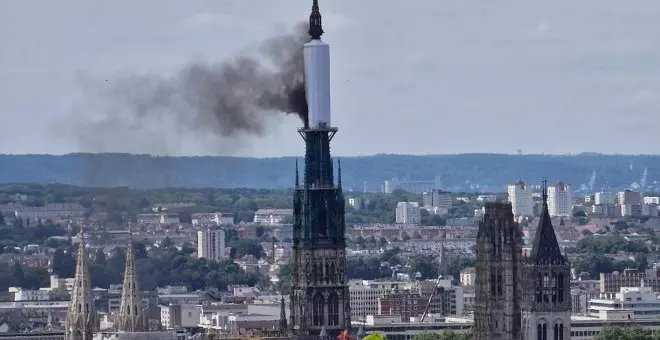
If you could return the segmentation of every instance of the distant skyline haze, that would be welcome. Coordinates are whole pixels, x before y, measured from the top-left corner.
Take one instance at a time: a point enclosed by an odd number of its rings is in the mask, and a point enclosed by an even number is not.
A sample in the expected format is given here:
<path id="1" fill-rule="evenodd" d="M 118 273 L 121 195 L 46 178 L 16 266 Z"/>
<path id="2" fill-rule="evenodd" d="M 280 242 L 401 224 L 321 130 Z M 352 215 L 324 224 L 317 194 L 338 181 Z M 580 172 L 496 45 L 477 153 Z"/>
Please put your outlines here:
<path id="1" fill-rule="evenodd" d="M 501 1 L 417 0 L 413 2 L 364 0 L 320 0 L 325 32 L 323 39 L 331 45 L 332 118 L 339 131 L 333 143 L 333 155 L 495 153 L 535 153 L 558 154 L 589 152 L 637 154 L 657 154 L 660 141 L 660 35 L 660 4 L 657 0 L 619 1 L 613 0 Z M 84 125 L 95 123 L 100 111 L 111 114 L 124 108 L 102 104 L 88 93 L 92 87 L 126 78 L 146 76 L 173 77 L 190 63 L 219 63 L 243 55 L 257 55 L 263 40 L 289 32 L 295 24 L 307 18 L 312 0 L 139 1 L 117 0 L 112 2 L 9 0 L 0 2 L 0 107 L 5 128 L 0 153 L 130 152 L 169 155 L 223 155 L 269 157 L 303 155 L 304 145 L 296 131 L 301 124 L 295 116 L 271 115 L 264 122 L 268 133 L 220 139 L 201 130 L 184 129 L 177 121 L 158 115 L 148 122 L 124 120 L 84 139 Z"/>

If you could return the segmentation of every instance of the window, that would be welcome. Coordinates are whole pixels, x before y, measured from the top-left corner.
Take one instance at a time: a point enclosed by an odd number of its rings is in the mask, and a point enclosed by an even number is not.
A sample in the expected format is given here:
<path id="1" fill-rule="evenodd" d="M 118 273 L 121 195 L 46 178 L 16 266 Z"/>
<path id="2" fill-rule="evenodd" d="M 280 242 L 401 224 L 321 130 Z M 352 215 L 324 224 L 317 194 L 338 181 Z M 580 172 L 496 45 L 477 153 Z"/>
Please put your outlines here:
<path id="1" fill-rule="evenodd" d="M 324 321 L 323 319 L 324 315 L 324 301 L 323 297 L 319 294 L 318 294 L 314 297 L 313 302 L 313 324 L 316 326 L 322 326 Z"/>
<path id="2" fill-rule="evenodd" d="M 339 325 L 339 321 L 340 317 L 339 312 L 339 299 L 338 294 L 334 293 L 329 296 L 328 303 L 328 322 L 329 326 L 335 326 Z"/>
<path id="3" fill-rule="evenodd" d="M 559 303 L 563 303 L 564 299 L 564 278 L 563 274 L 559 273 L 561 274 L 557 274 L 557 283 L 558 301 Z"/>

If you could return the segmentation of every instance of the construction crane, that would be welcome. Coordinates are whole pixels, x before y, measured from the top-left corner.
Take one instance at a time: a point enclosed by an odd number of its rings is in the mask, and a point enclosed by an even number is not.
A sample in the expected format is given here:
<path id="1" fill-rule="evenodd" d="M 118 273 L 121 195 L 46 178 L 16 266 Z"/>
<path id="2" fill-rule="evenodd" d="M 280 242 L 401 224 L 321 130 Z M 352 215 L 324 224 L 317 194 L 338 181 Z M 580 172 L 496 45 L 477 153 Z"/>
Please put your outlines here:
<path id="1" fill-rule="evenodd" d="M 420 322 L 424 322 L 425 318 L 429 312 L 433 297 L 434 297 L 437 292 L 438 289 L 443 276 L 444 275 L 440 274 L 437 279 L 433 289 L 430 295 L 428 300 L 424 311 L 420 320 Z"/>

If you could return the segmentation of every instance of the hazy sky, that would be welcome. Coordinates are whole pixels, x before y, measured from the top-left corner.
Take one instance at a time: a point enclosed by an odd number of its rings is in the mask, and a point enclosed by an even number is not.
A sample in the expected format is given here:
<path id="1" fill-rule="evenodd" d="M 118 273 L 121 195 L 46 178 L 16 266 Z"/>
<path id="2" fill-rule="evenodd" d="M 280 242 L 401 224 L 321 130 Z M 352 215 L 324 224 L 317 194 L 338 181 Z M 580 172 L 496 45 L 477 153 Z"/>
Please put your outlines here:
<path id="1" fill-rule="evenodd" d="M 660 153 L 660 0 L 557 0 L 553 1 L 521 0 L 413 0 L 320 0 L 326 33 L 323 39 L 331 44 L 333 124 L 341 128 L 333 143 L 333 153 L 343 155 L 386 153 L 414 154 L 484 152 L 565 153 L 592 151 L 612 153 Z M 0 101 L 4 142 L 0 144 L 0 153 L 65 153 L 95 149 L 78 138 L 69 117 L 97 109 L 81 94 L 86 79 L 107 80 L 132 74 L 172 74 L 193 60 L 216 62 L 256 48 L 265 37 L 280 33 L 308 16 L 311 0 L 224 0 L 202 1 L 154 0 L 73 1 L 1 0 L 0 5 Z M 268 122 L 273 131 L 267 137 L 238 141 L 220 141 L 224 145 L 216 149 L 205 135 L 181 131 L 162 122 L 125 131 L 111 127 L 99 135 L 106 151 L 158 152 L 173 154 L 201 154 L 218 153 L 251 156 L 301 155 L 304 146 L 296 131 L 299 122 L 292 116 Z"/>

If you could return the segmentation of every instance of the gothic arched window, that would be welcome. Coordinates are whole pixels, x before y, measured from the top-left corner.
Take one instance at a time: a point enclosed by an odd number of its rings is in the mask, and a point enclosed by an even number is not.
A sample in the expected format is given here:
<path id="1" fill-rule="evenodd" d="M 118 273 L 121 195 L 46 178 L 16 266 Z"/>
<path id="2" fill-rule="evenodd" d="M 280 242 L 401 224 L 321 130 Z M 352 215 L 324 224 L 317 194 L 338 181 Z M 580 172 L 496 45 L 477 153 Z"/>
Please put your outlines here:
<path id="1" fill-rule="evenodd" d="M 537 339 L 540 340 L 542 339 L 543 333 L 543 329 L 541 324 L 538 324 L 537 327 Z"/>
<path id="2" fill-rule="evenodd" d="M 81 330 L 76 330 L 74 334 L 74 340 L 83 340 L 83 334 Z"/>
<path id="3" fill-rule="evenodd" d="M 536 297 L 536 303 L 538 304 L 542 303 L 542 298 L 544 286 L 543 288 L 543 277 L 541 273 L 537 274 L 537 278 Z"/>
<path id="4" fill-rule="evenodd" d="M 324 317 L 324 300 L 321 294 L 316 294 L 316 295 L 313 300 L 313 314 L 312 316 L 313 320 L 313 324 L 316 326 L 322 326 L 324 321 L 323 319 Z"/>
<path id="5" fill-rule="evenodd" d="M 339 298 L 337 294 L 333 293 L 329 296 L 328 301 L 328 325 L 331 326 L 335 326 L 339 325 L 340 314 L 339 311 Z"/>
<path id="6" fill-rule="evenodd" d="M 554 340 L 559 340 L 559 324 L 555 323 L 554 328 Z"/>
<path id="7" fill-rule="evenodd" d="M 557 283 L 558 301 L 559 303 L 563 303 L 564 299 L 564 277 L 561 273 L 557 275 Z"/>
<path id="8" fill-rule="evenodd" d="M 542 338 L 539 340 L 547 340 L 547 324 L 543 324 L 542 327 Z"/>
<path id="9" fill-rule="evenodd" d="M 564 340 L 564 328 L 563 324 L 559 324 L 559 339 L 557 340 Z"/>

